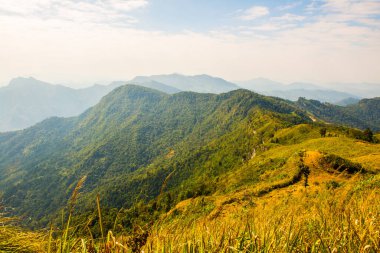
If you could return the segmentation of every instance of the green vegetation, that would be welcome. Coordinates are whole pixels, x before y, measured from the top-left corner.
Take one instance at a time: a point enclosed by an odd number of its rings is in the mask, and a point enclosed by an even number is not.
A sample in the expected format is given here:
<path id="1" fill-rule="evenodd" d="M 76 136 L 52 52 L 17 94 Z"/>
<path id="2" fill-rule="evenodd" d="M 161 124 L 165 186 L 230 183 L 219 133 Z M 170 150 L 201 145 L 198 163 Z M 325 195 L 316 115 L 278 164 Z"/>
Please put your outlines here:
<path id="1" fill-rule="evenodd" d="M 154 228 L 153 233 L 145 248 L 147 252 L 206 252 L 210 251 L 225 252 L 333 252 L 379 252 L 379 245 L 378 226 L 377 222 L 379 211 L 379 195 L 372 190 L 354 192 L 355 196 L 348 199 L 344 196 L 336 196 L 329 190 L 323 190 L 315 196 L 308 196 L 304 193 L 298 196 L 284 197 L 279 200 L 269 201 L 265 204 L 255 203 L 260 207 L 249 208 L 236 214 L 232 217 L 214 220 L 205 219 L 180 221 L 185 215 L 175 221 L 160 223 Z"/>
<path id="2" fill-rule="evenodd" d="M 152 203 L 159 211 L 168 209 L 178 201 L 185 198 L 210 194 L 216 190 L 217 176 L 243 164 L 250 157 L 254 147 L 264 149 L 263 143 L 275 130 L 311 120 L 291 104 L 282 100 L 263 96 L 243 90 L 217 95 L 186 92 L 170 95 L 137 86 L 129 85 L 116 89 L 103 99 L 98 105 L 76 118 L 63 119 L 53 118 L 45 121 L 31 128 L 11 134 L 1 136 L 0 151 L 0 164 L 2 172 L 0 176 L 0 186 L 6 206 L 15 207 L 16 215 L 30 217 L 27 226 L 32 227 L 47 226 L 52 219 L 59 220 L 59 213 L 78 180 L 83 176 L 87 176 L 85 191 L 78 200 L 78 212 L 88 215 L 93 211 L 95 197 L 99 193 L 102 197 L 102 206 L 109 212 L 117 212 L 119 208 L 128 209 L 135 205 L 148 203 L 158 197 L 164 180 L 171 174 L 159 203 Z M 168 159 L 169 152 L 174 154 Z"/>
<path id="3" fill-rule="evenodd" d="M 330 123 L 341 124 L 362 129 L 370 128 L 376 131 L 380 131 L 380 98 L 364 99 L 361 100 L 357 103 L 350 105 L 344 106 L 340 106 L 327 103 L 322 103 L 318 101 L 314 100 L 308 100 L 301 97 L 296 103 L 299 107 L 304 109 L 313 114 L 317 118 Z"/>
<path id="4" fill-rule="evenodd" d="M 289 101 L 259 95 L 245 90 L 240 90 L 218 95 L 185 92 L 169 95 L 146 88 L 130 85 L 115 90 L 94 107 L 77 117 L 66 119 L 52 118 L 26 130 L 0 135 L 0 194 L 11 215 L 22 217 L 16 225 L 32 228 L 38 232 L 27 232 L 11 224 L 3 229 L 8 236 L 3 240 L 8 246 L 0 245 L 0 251 L 33 252 L 140 252 L 258 252 L 377 252 L 379 245 L 379 181 L 380 161 L 378 136 L 368 129 L 366 131 L 312 121 L 308 114 Z M 17 245 L 26 246 L 24 250 Z"/>
<path id="5" fill-rule="evenodd" d="M 9 253 L 18 252 L 22 253 L 43 252 L 46 250 L 46 246 L 47 244 L 45 240 L 46 238 L 43 233 L 32 232 L 22 229 L 15 225 L 17 220 L 9 218 L 6 218 L 0 215 L 0 252 Z"/>

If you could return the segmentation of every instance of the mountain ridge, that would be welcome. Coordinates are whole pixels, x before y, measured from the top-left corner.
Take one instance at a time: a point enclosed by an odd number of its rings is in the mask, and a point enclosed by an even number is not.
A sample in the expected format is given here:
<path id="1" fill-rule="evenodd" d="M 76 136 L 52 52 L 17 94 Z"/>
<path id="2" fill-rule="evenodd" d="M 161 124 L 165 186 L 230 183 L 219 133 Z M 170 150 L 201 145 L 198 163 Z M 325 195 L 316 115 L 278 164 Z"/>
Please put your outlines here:
<path id="1" fill-rule="evenodd" d="M 380 113 L 380 98 L 364 99 L 360 100 L 355 104 L 344 106 L 335 105 L 328 103 L 322 103 L 316 100 L 308 100 L 304 98 L 300 98 L 296 103 L 301 108 L 308 111 L 318 118 L 324 121 L 329 123 L 333 123 L 343 125 L 348 125 L 352 127 L 356 127 L 362 129 L 370 128 L 375 131 L 380 131 L 380 119 L 379 121 Z"/>
<path id="2" fill-rule="evenodd" d="M 142 86 L 128 84 L 114 89 L 97 104 L 77 117 L 65 118 L 52 117 L 24 130 L 0 134 L 0 197 L 9 215 L 17 215 L 24 226 L 35 229 L 46 228 L 50 223 L 58 237 L 48 241 L 59 244 L 61 231 L 70 231 L 70 242 L 82 240 L 81 248 L 99 245 L 98 241 L 107 230 L 116 240 L 107 240 L 107 245 L 117 242 L 132 248 L 136 252 L 143 247 L 149 252 L 185 245 L 198 246 L 204 236 L 218 236 L 218 245 L 210 241 L 200 247 L 215 249 L 221 244 L 231 247 L 238 238 L 246 238 L 250 242 L 263 235 L 247 235 L 246 227 L 251 224 L 268 226 L 273 233 L 292 224 L 300 227 L 304 239 L 294 238 L 299 248 L 310 241 L 314 244 L 321 237 L 308 229 L 312 224 L 327 233 L 335 231 L 336 217 L 348 212 L 341 205 L 347 206 L 347 193 L 350 202 L 357 203 L 366 213 L 376 211 L 376 196 L 372 195 L 364 206 L 359 197 L 375 191 L 379 184 L 379 141 L 376 136 L 367 131 L 325 123 L 302 106 L 328 107 L 333 105 L 302 99 L 297 103 L 286 100 L 262 95 L 242 89 L 220 94 L 185 92 L 170 94 Z M 361 114 L 369 113 L 378 100 L 361 100 Z M 216 231 L 230 231 L 232 225 L 239 229 L 237 234 L 227 239 Z M 327 211 L 336 208 L 329 216 L 324 215 L 319 222 L 315 209 Z M 197 231 L 197 238 L 188 238 L 191 231 Z M 162 235 L 170 235 L 164 242 L 159 241 Z M 126 234 L 133 239 L 122 240 Z M 63 225 L 66 219 L 71 225 Z M 205 224 L 213 228 L 205 230 Z M 273 236 L 283 239 L 278 233 Z M 335 242 L 335 235 L 329 245 Z M 326 216 L 329 223 L 326 227 Z"/>
<path id="3" fill-rule="evenodd" d="M 67 119 L 53 118 L 46 120 L 33 127 L 7 135 L 0 135 L 2 141 L 0 145 L 0 165 L 2 172 L 0 179 L 0 189 L 5 190 L 4 197 L 8 204 L 23 207 L 17 212 L 40 218 L 48 213 L 52 213 L 63 204 L 65 189 L 86 173 L 89 185 L 101 187 L 105 203 L 120 206 L 139 189 L 136 184 L 144 182 L 151 182 L 151 186 L 146 185 L 150 198 L 159 192 L 158 186 L 171 171 L 171 166 L 179 166 L 168 162 L 163 158 L 170 149 L 176 149 L 176 159 L 192 161 L 199 159 L 202 165 L 204 157 L 198 158 L 195 154 L 210 144 L 210 155 L 228 151 L 216 149 L 210 142 L 224 142 L 232 138 L 236 141 L 228 141 L 228 146 L 235 146 L 239 152 L 224 155 L 232 160 L 225 164 L 225 170 L 230 169 L 231 161 L 239 161 L 240 152 L 251 152 L 249 146 L 237 147 L 238 143 L 246 142 L 244 136 L 248 133 L 243 126 L 250 114 L 256 113 L 259 118 L 264 117 L 273 122 L 279 117 L 278 126 L 311 121 L 307 115 L 285 100 L 270 98 L 244 90 L 238 90 L 219 95 L 182 92 L 172 95 L 134 85 L 126 85 L 116 89 L 102 99 L 98 105 L 88 110 L 80 116 Z M 154 163 L 163 168 L 151 172 L 146 179 L 135 181 Z M 180 180 L 191 186 L 193 184 L 184 177 L 186 170 L 182 169 Z M 113 192 L 115 185 L 124 190 L 127 195 Z M 41 180 L 45 181 L 46 172 L 50 175 L 49 186 L 44 185 Z M 31 194 L 35 197 L 20 202 L 26 194 Z M 45 206 L 44 211 L 37 207 L 36 203 Z M 30 211 L 38 208 L 40 215 Z M 86 198 L 90 198 L 94 192 L 89 192 Z M 48 196 L 56 195 L 53 202 Z M 131 183 L 124 186 L 125 180 Z M 223 172 L 223 165 L 218 173 Z M 47 188 L 50 193 L 45 196 Z M 190 169 L 195 165 L 188 165 Z M 198 187 L 194 185 L 188 189 Z M 264 124 L 258 120 L 259 125 Z"/>
<path id="4" fill-rule="evenodd" d="M 345 99 L 352 98 L 360 99 L 361 98 L 357 95 L 352 94 L 348 92 L 340 91 L 322 86 L 310 83 L 298 82 L 287 84 L 282 83 L 263 78 L 257 78 L 252 80 L 236 82 L 242 87 L 253 91 L 261 93 L 268 96 L 274 96 L 279 97 L 290 100 L 295 101 L 300 97 L 304 97 L 310 99 L 318 100 L 322 102 L 338 103 Z"/>
<path id="5" fill-rule="evenodd" d="M 78 115 L 98 102 L 101 98 L 112 90 L 127 83 L 139 85 L 159 90 L 169 94 L 173 94 L 183 91 L 189 91 L 218 94 L 241 88 L 235 84 L 220 78 L 207 75 L 201 75 L 187 76 L 179 74 L 169 74 L 167 75 L 138 76 L 129 81 L 117 81 L 113 82 L 108 85 L 100 85 L 96 84 L 90 87 L 78 89 L 74 89 L 61 85 L 53 85 L 36 79 L 31 77 L 27 78 L 19 77 L 11 80 L 10 85 L 0 88 L 0 132 L 23 129 L 49 117 L 55 116 L 62 117 L 68 117 Z M 241 86 L 268 96 L 276 96 L 295 101 L 300 97 L 304 97 L 308 99 L 316 99 L 322 102 L 328 102 L 343 105 L 349 105 L 359 100 L 359 97 L 345 92 L 330 90 L 324 90 L 325 88 L 307 83 L 295 83 L 286 85 L 262 78 L 252 80 L 253 86 L 248 82 L 239 82 Z M 368 85 L 363 88 L 373 87 L 373 85 Z M 322 89 L 322 90 L 314 90 L 319 87 Z"/>
<path id="6" fill-rule="evenodd" d="M 180 74 L 169 74 L 165 75 L 140 76 L 136 77 L 129 82 L 133 83 L 135 81 L 140 84 L 149 81 L 154 81 L 168 85 L 182 91 L 190 91 L 204 93 L 216 93 L 216 94 L 230 91 L 239 88 L 236 84 L 227 81 L 221 78 L 217 77 L 213 77 L 205 74 L 199 75 L 187 76 Z"/>
<path id="7" fill-rule="evenodd" d="M 97 103 L 101 97 L 113 89 L 113 86 L 104 86 L 96 85 L 91 87 L 80 89 L 74 89 L 61 85 L 54 85 L 32 78 L 23 78 L 19 77 L 10 81 L 10 85 L 0 88 L 0 131 L 19 130 L 30 126 L 49 117 L 54 116 L 68 117 L 77 115 Z"/>

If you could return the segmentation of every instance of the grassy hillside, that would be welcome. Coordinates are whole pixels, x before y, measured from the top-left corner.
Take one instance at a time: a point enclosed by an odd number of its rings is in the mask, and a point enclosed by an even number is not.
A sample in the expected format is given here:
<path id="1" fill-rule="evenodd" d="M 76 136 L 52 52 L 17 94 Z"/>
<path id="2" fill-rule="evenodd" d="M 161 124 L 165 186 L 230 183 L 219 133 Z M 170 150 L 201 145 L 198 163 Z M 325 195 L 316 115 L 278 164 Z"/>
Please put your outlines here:
<path id="1" fill-rule="evenodd" d="M 55 118 L 47 120 L 31 128 L 11 134 L 1 135 L 0 151 L 0 187 L 6 205 L 15 208 L 15 214 L 30 217 L 28 225 L 46 224 L 64 205 L 76 183 L 82 176 L 87 176 L 85 191 L 79 201 L 81 212 L 93 209 L 93 200 L 98 192 L 102 195 L 102 205 L 107 208 L 129 207 L 140 201 L 146 203 L 158 196 L 165 178 L 171 175 L 171 179 L 167 183 L 167 188 L 178 194 L 165 204 L 169 209 L 174 200 L 214 192 L 215 179 L 221 174 L 233 169 L 243 163 L 251 154 L 253 146 L 260 145 L 271 131 L 310 120 L 306 115 L 288 102 L 278 99 L 265 97 L 245 90 L 240 90 L 220 95 L 202 94 L 187 92 L 169 95 L 143 87 L 129 85 L 116 89 L 107 96 L 96 106 L 78 117 L 66 119 Z M 185 195 L 181 189 L 187 188 Z"/>
<path id="2" fill-rule="evenodd" d="M 8 225 L 4 231 L 15 235 L 4 239 L 8 246 L 0 249 L 5 251 L 14 245 L 35 245 L 44 251 L 50 247 L 50 252 L 137 252 L 142 249 L 146 252 L 376 252 L 380 249 L 379 229 L 380 144 L 376 143 L 377 136 L 370 142 L 356 139 L 364 133 L 356 129 L 314 122 L 292 103 L 284 100 L 263 96 L 244 90 L 239 90 L 217 95 L 186 92 L 170 95 L 146 88 L 129 85 L 115 90 L 96 106 L 78 117 L 66 119 L 52 118 L 26 130 L 0 135 L 0 188 L 3 201 L 9 213 L 21 217 L 20 224 L 35 228 L 46 228 L 40 232 L 29 233 Z M 33 252 L 33 247 L 26 250 L 19 252 Z M 51 230 L 46 229 L 52 220 Z M 26 233 L 30 239 L 21 236 Z"/>
<path id="3" fill-rule="evenodd" d="M 259 145 L 248 159 L 214 178 L 213 191 L 182 197 L 175 201 L 176 191 L 186 195 L 186 189 L 169 186 L 171 180 L 175 178 L 175 172 L 165 179 L 166 186 L 155 200 L 146 204 L 141 203 L 115 212 L 100 205 L 99 212 L 95 204 L 92 212 L 83 223 L 74 221 L 68 228 L 66 237 L 59 224 L 53 231 L 53 236 L 50 245 L 51 249 L 58 252 L 62 246 L 62 239 L 66 241 L 66 252 L 70 249 L 75 252 L 92 249 L 104 252 L 137 252 L 142 249 L 146 252 L 279 252 L 377 252 L 379 248 L 380 211 L 379 194 L 380 181 L 379 144 L 369 143 L 346 137 L 339 128 L 331 126 L 327 130 L 336 137 L 318 137 L 319 127 L 308 124 L 301 124 L 280 129 Z M 41 233 L 46 237 L 39 237 L 39 247 L 47 248 L 49 235 L 49 231 Z M 142 216 L 155 216 L 154 223 L 144 223 Z M 169 201 L 167 196 L 171 196 L 174 205 L 169 205 L 160 210 L 159 206 Z M 132 222 L 132 230 L 121 230 L 128 222 Z M 171 159 L 176 155 L 169 151 L 165 159 Z M 86 182 L 79 194 L 86 194 Z M 107 218 L 111 220 L 113 226 L 107 228 Z M 265 126 L 261 130 L 270 131 L 270 126 Z M 196 177 L 192 176 L 187 179 L 192 182 Z M 92 226 L 92 233 L 88 232 L 88 226 Z M 258 136 L 258 128 L 252 138 Z M 20 240 L 29 241 L 20 235 Z M 100 240 L 102 232 L 105 238 Z M 30 239 L 31 246 L 35 239 Z M 137 217 L 132 219 L 133 212 Z M 92 200 L 96 205 L 96 197 Z M 276 142 L 270 141 L 279 138 Z M 103 219 L 100 223 L 99 216 Z"/>
<path id="4" fill-rule="evenodd" d="M 281 252 L 377 252 L 379 248 L 379 232 L 380 225 L 377 221 L 380 215 L 379 194 L 380 180 L 379 145 L 356 141 L 345 137 L 335 137 L 333 138 L 313 138 L 294 144 L 279 145 L 253 158 L 243 167 L 230 173 L 221 180 L 226 186 L 242 185 L 226 192 L 219 192 L 211 196 L 194 198 L 181 202 L 155 225 L 146 247 L 150 251 L 168 251 L 179 252 L 208 251 Z M 308 168 L 307 178 L 304 172 L 300 178 L 295 177 L 299 172 L 299 167 Z M 294 130 L 298 131 L 299 126 L 281 131 L 290 133 Z M 247 178 L 256 178 L 257 181 L 249 184 L 245 182 Z"/>

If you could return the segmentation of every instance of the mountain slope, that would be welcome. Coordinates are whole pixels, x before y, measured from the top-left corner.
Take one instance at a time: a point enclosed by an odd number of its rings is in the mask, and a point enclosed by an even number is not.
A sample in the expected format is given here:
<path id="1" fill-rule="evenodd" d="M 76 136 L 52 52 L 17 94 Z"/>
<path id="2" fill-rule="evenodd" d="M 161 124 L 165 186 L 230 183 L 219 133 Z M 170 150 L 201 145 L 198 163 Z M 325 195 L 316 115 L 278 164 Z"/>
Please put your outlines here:
<path id="1" fill-rule="evenodd" d="M 322 103 L 318 101 L 301 98 L 297 101 L 297 105 L 313 114 L 316 117 L 327 122 L 332 123 L 351 126 L 356 127 L 361 129 L 370 128 L 375 131 L 380 131 L 380 98 L 366 99 L 362 99 L 356 104 L 345 106 L 346 107 L 334 105 L 327 103 Z"/>
<path id="2" fill-rule="evenodd" d="M 243 252 L 273 249 L 286 252 L 291 247 L 301 251 L 315 246 L 317 252 L 337 247 L 348 252 L 361 252 L 365 249 L 377 249 L 379 225 L 375 222 L 379 209 L 380 157 L 378 140 L 364 141 L 357 139 L 349 133 L 363 133 L 358 130 L 330 124 L 312 123 L 306 112 L 298 109 L 295 103 L 242 90 L 238 90 L 219 95 L 182 92 L 171 95 L 140 86 L 126 85 L 116 89 L 102 99 L 100 103 L 79 116 L 70 118 L 51 118 L 23 131 L 0 134 L 0 188 L 2 203 L 14 214 L 20 215 L 24 225 L 31 227 L 45 226 L 53 220 L 54 235 L 52 242 L 58 249 L 67 236 L 59 231 L 69 231 L 69 244 L 77 246 L 72 251 L 82 251 L 88 248 L 117 249 L 121 244 L 133 251 L 160 252 L 179 252 L 197 248 L 217 252 L 229 249 Z M 362 113 L 367 113 L 377 101 L 362 101 Z M 62 229 L 61 221 L 67 219 L 67 205 L 70 211 L 72 225 Z M 107 241 L 99 240 L 103 232 L 111 229 Z M 78 196 L 77 183 L 86 176 Z M 16 230 L 6 225 L 6 235 Z M 69 195 L 76 196 L 77 202 L 73 210 L 74 201 Z M 102 214 L 102 221 L 98 218 L 97 207 Z M 101 210 L 95 205 L 99 197 Z M 19 245 L 19 240 L 13 240 L 13 245 Z"/>
<path id="3" fill-rule="evenodd" d="M 4 192 L 3 197 L 7 205 L 16 208 L 16 213 L 33 217 L 38 221 L 42 219 L 46 223 L 50 214 L 55 214 L 65 203 L 67 188 L 71 189 L 79 178 L 86 175 L 86 191 L 81 198 L 81 205 L 84 209 L 92 207 L 94 197 L 98 191 L 103 196 L 103 204 L 107 207 L 132 206 L 136 198 L 148 201 L 156 197 L 159 193 L 165 178 L 172 173 L 172 179 L 167 185 L 168 189 L 188 188 L 187 193 L 176 198 L 206 194 L 215 190 L 213 181 L 217 176 L 234 168 L 250 157 L 254 146 L 260 146 L 263 141 L 274 129 L 278 129 L 310 120 L 306 115 L 288 102 L 278 99 L 266 97 L 244 90 L 239 90 L 219 95 L 186 92 L 170 95 L 138 86 L 128 85 L 116 89 L 101 100 L 99 104 L 78 117 L 66 119 L 54 118 L 42 122 L 35 126 L 19 132 L 0 135 L 0 190 Z"/>
<path id="4" fill-rule="evenodd" d="M 164 251 L 168 248 L 177 253 L 188 248 L 200 248 L 206 251 L 220 251 L 227 248 L 243 252 L 270 251 L 291 252 L 293 247 L 301 252 L 311 248 L 316 252 L 322 252 L 331 248 L 337 248 L 349 252 L 357 252 L 366 248 L 370 252 L 377 252 L 379 240 L 377 234 L 378 224 L 371 222 L 380 210 L 379 200 L 380 174 L 378 144 L 363 143 L 344 137 L 320 138 L 312 135 L 297 143 L 273 146 L 268 150 L 251 159 L 239 169 L 219 179 L 220 184 L 231 188 L 226 192 L 218 192 L 210 196 L 203 196 L 182 201 L 160 219 L 152 229 L 144 250 L 148 252 Z M 288 136 L 297 128 L 312 130 L 307 124 L 284 129 Z M 367 236 L 358 237 L 358 232 Z M 359 226 L 358 218 L 363 218 Z M 342 236 L 342 227 L 344 227 L 344 236 Z"/>
<path id="5" fill-rule="evenodd" d="M 7 87 L 0 88 L 0 132 L 17 130 L 26 128 L 35 124 L 47 118 L 55 116 L 60 117 L 67 117 L 76 116 L 83 112 L 87 109 L 99 102 L 101 98 L 115 88 L 127 83 L 140 85 L 146 87 L 159 90 L 166 93 L 171 94 L 177 93 L 181 91 L 190 91 L 214 93 L 220 93 L 237 89 L 237 86 L 222 79 L 205 75 L 189 76 L 174 74 L 172 75 L 161 75 L 146 77 L 137 77 L 128 82 L 120 81 L 114 82 L 106 86 L 100 85 L 96 85 L 82 89 L 72 89 L 64 86 L 51 84 L 31 78 L 16 78 L 11 81 Z"/>
<path id="6" fill-rule="evenodd" d="M 333 248 L 339 248 L 346 252 L 377 252 L 379 244 L 377 217 L 380 211 L 379 195 L 380 179 L 380 163 L 379 144 L 368 143 L 345 137 L 341 127 L 326 126 L 329 134 L 335 137 L 321 138 L 319 131 L 321 126 L 309 124 L 299 124 L 274 131 L 269 143 L 265 137 L 266 144 L 258 147 L 259 152 L 253 152 L 251 156 L 237 166 L 216 177 L 212 186 L 216 190 L 196 195 L 189 195 L 189 188 L 185 186 L 175 189 L 167 186 L 175 175 L 175 170 L 166 177 L 160 193 L 155 200 L 146 204 L 138 202 L 130 208 L 102 210 L 104 228 L 110 229 L 106 240 L 100 240 L 99 223 L 95 213 L 88 213 L 83 220 L 66 227 L 69 235 L 67 241 L 58 224 L 56 235 L 52 240 L 47 236 L 49 231 L 37 233 L 24 232 L 9 224 L 9 220 L 0 218 L 6 224 L 2 228 L 4 242 L 0 245 L 0 249 L 23 249 L 32 252 L 34 248 L 44 251 L 49 243 L 52 248 L 61 247 L 64 239 L 72 252 L 80 252 L 90 248 L 103 248 L 110 252 L 118 252 L 119 247 L 134 252 L 185 252 L 194 249 L 201 249 L 205 251 L 219 252 L 225 249 L 244 252 L 273 250 L 284 252 L 314 248 L 314 252 L 323 252 Z M 264 126 L 265 131 L 253 130 L 258 134 L 271 130 Z M 170 152 L 165 159 L 171 159 L 176 155 Z M 80 194 L 86 193 L 87 183 Z M 178 195 L 180 190 L 180 200 L 172 199 Z M 120 230 L 133 226 L 133 230 Z M 139 226 L 139 219 L 146 221 Z M 154 224 L 145 220 L 153 220 Z M 220 147 L 227 148 L 216 143 Z"/>

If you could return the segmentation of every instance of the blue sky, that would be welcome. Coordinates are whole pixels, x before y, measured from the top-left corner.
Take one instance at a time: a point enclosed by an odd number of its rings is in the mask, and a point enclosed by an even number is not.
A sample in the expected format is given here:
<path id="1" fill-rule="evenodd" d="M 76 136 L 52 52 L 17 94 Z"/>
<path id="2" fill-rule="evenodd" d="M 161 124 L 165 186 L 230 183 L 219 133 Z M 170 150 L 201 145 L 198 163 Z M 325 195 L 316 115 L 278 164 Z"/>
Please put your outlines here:
<path id="1" fill-rule="evenodd" d="M 0 0 L 0 85 L 5 85 L 12 78 L 18 76 L 32 76 L 47 81 L 75 86 L 83 86 L 98 82 L 130 79 L 137 75 L 144 75 L 168 73 L 199 74 L 204 73 L 232 80 L 244 80 L 259 77 L 264 77 L 284 82 L 305 81 L 323 84 L 334 82 L 365 82 L 380 83 L 380 0 L 313 0 L 277 1 L 263 0 L 259 1 L 239 0 L 81 0 Z"/>
<path id="2" fill-rule="evenodd" d="M 173 32 L 179 32 L 185 30 L 190 30 L 198 32 L 207 32 L 211 30 L 216 30 L 222 28 L 240 26 L 249 24 L 262 23 L 269 18 L 283 15 L 290 12 L 296 15 L 300 15 L 308 4 L 308 2 L 304 1 L 251 1 L 247 0 L 243 1 L 223 0 L 211 0 L 207 1 L 197 0 L 169 0 L 165 1 L 153 0 L 148 7 L 140 11 L 137 16 L 141 21 L 138 26 L 143 29 L 162 30 Z M 259 7 L 263 7 L 268 10 L 268 14 L 260 17 L 249 20 L 245 20 L 241 18 L 244 14 L 244 12 L 254 6 Z"/>

